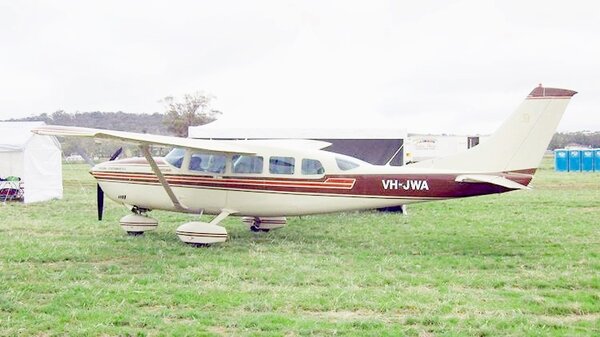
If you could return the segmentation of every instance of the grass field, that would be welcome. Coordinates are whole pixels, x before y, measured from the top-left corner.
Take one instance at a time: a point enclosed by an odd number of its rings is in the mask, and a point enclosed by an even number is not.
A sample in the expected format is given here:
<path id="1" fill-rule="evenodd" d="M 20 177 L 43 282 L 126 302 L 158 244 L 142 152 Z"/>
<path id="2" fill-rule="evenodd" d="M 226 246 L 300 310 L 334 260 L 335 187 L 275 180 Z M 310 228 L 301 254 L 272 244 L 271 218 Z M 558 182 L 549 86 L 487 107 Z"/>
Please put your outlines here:
<path id="1" fill-rule="evenodd" d="M 180 242 L 173 232 L 190 216 L 157 211 L 150 214 L 160 221 L 159 229 L 142 237 L 127 237 L 116 223 L 128 211 L 109 201 L 104 222 L 95 221 L 95 184 L 84 165 L 64 165 L 65 191 L 64 200 L 28 205 L 9 203 L 0 207 L 0 336 L 95 336 L 118 335 L 147 336 L 332 336 L 600 336 L 600 174 L 556 174 L 546 165 L 537 173 L 532 190 L 485 197 L 411 205 L 408 216 L 367 212 L 290 218 L 288 228 L 259 234 L 249 232 L 236 217 L 226 220 L 230 241 L 210 248 L 193 248 Z"/>

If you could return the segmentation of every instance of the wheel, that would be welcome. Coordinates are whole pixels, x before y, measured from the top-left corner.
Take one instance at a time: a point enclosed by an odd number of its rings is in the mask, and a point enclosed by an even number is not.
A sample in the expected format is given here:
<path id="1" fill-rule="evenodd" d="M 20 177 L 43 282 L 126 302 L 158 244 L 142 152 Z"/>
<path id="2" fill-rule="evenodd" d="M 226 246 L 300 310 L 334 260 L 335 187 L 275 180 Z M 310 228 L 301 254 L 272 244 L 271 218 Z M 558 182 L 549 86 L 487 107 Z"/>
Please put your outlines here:
<path id="1" fill-rule="evenodd" d="M 145 232 L 135 231 L 127 231 L 127 235 L 130 236 L 142 236 L 144 233 Z"/>
<path id="2" fill-rule="evenodd" d="M 250 230 L 253 232 L 265 232 L 265 233 L 270 231 L 270 228 L 263 228 L 259 225 L 261 225 L 261 222 L 257 220 L 255 220 L 251 226 L 250 224 Z"/>

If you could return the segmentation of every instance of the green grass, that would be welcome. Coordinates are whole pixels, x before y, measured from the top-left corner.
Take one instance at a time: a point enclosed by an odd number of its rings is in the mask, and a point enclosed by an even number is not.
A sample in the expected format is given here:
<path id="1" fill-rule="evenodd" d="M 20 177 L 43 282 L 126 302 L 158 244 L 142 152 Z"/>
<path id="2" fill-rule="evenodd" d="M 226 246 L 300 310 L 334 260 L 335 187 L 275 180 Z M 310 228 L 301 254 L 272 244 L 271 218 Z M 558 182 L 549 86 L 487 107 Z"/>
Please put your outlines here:
<path id="1" fill-rule="evenodd" d="M 313 336 L 500 336 L 600 336 L 600 174 L 557 174 L 546 164 L 533 181 L 535 189 L 501 195 L 412 205 L 408 216 L 367 212 L 290 218 L 287 228 L 260 234 L 250 233 L 236 217 L 225 220 L 231 238 L 226 243 L 208 248 L 193 248 L 180 242 L 173 231 L 190 216 L 164 212 L 151 212 L 160 222 L 159 229 L 142 237 L 127 237 L 116 223 L 128 210 L 108 201 L 104 222 L 95 221 L 95 183 L 83 165 L 64 165 L 65 191 L 64 200 L 28 205 L 9 203 L 0 207 L 0 336 L 109 335 L 153 336 Z"/>

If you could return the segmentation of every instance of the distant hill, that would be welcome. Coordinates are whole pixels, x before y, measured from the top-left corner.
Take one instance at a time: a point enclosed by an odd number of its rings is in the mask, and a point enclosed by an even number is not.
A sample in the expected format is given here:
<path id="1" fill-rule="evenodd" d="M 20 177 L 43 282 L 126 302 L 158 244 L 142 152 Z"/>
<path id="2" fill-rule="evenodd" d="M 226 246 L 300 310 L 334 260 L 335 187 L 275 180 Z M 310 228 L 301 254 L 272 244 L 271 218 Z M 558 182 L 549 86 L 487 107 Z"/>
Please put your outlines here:
<path id="1" fill-rule="evenodd" d="M 71 114 L 60 110 L 50 114 L 44 113 L 40 115 L 17 119 L 11 119 L 7 121 L 43 121 L 47 124 L 54 125 L 77 126 L 135 132 L 169 135 L 167 128 L 163 122 L 164 115 L 159 113 L 149 114 L 139 114 L 120 112 L 102 112 L 98 111 L 92 112 L 78 112 Z"/>
<path id="2" fill-rule="evenodd" d="M 98 111 L 92 112 L 86 112 L 68 113 L 60 110 L 50 114 L 44 113 L 39 115 L 16 119 L 11 119 L 6 121 L 43 121 L 47 124 L 96 128 L 134 132 L 167 135 L 171 135 L 163 121 L 164 115 L 159 113 L 149 114 L 139 114 L 120 112 L 102 112 Z M 66 157 L 72 154 L 79 154 L 87 158 L 99 157 L 100 159 L 109 157 L 117 149 L 122 146 L 126 149 L 123 156 L 140 156 L 139 151 L 136 146 L 129 145 L 125 146 L 120 142 L 104 141 L 100 145 L 91 139 L 71 137 L 59 137 L 63 151 Z M 157 155 L 163 155 L 167 152 L 163 149 L 158 148 L 153 151 Z"/>
<path id="3" fill-rule="evenodd" d="M 6 121 L 43 121 L 50 125 L 61 125 L 87 127 L 134 132 L 167 135 L 172 135 L 168 130 L 164 122 L 164 115 L 159 113 L 147 114 L 139 114 L 120 112 L 102 112 L 98 111 L 69 113 L 60 110 L 50 114 L 44 113 L 40 115 L 17 119 L 11 119 Z M 61 139 L 63 150 L 66 155 L 73 153 L 84 153 L 104 157 L 109 156 L 119 145 L 115 143 L 103 145 L 98 145 L 87 139 L 72 138 L 70 139 Z M 548 147 L 549 150 L 561 148 L 574 143 L 595 148 L 600 148 L 600 132 L 583 131 L 579 132 L 556 133 Z M 137 155 L 135 147 L 130 147 L 129 155 Z M 165 154 L 160 149 L 158 154 Z"/>

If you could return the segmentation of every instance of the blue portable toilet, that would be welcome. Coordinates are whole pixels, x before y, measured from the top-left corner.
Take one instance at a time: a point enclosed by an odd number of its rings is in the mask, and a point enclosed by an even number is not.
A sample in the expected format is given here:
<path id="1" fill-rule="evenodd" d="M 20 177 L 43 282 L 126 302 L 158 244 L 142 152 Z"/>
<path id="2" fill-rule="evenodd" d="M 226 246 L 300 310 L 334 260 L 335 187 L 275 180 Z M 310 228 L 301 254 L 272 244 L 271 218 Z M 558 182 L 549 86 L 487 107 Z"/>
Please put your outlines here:
<path id="1" fill-rule="evenodd" d="M 594 150 L 588 149 L 590 150 L 581 150 L 581 171 L 584 172 L 593 172 L 594 168 L 594 157 L 595 155 Z"/>
<path id="2" fill-rule="evenodd" d="M 594 149 L 595 158 L 594 159 L 594 168 L 596 172 L 600 172 L 600 149 Z"/>
<path id="3" fill-rule="evenodd" d="M 579 150 L 568 150 L 568 159 L 569 171 L 572 172 L 580 172 L 581 170 L 581 151 Z"/>
<path id="4" fill-rule="evenodd" d="M 568 170 L 568 151 L 564 149 L 557 149 L 554 151 L 555 167 L 555 171 L 560 172 L 567 172 Z M 599 169 L 600 167 L 600 162 L 599 164 Z M 598 155 L 600 156 L 600 152 Z"/>

